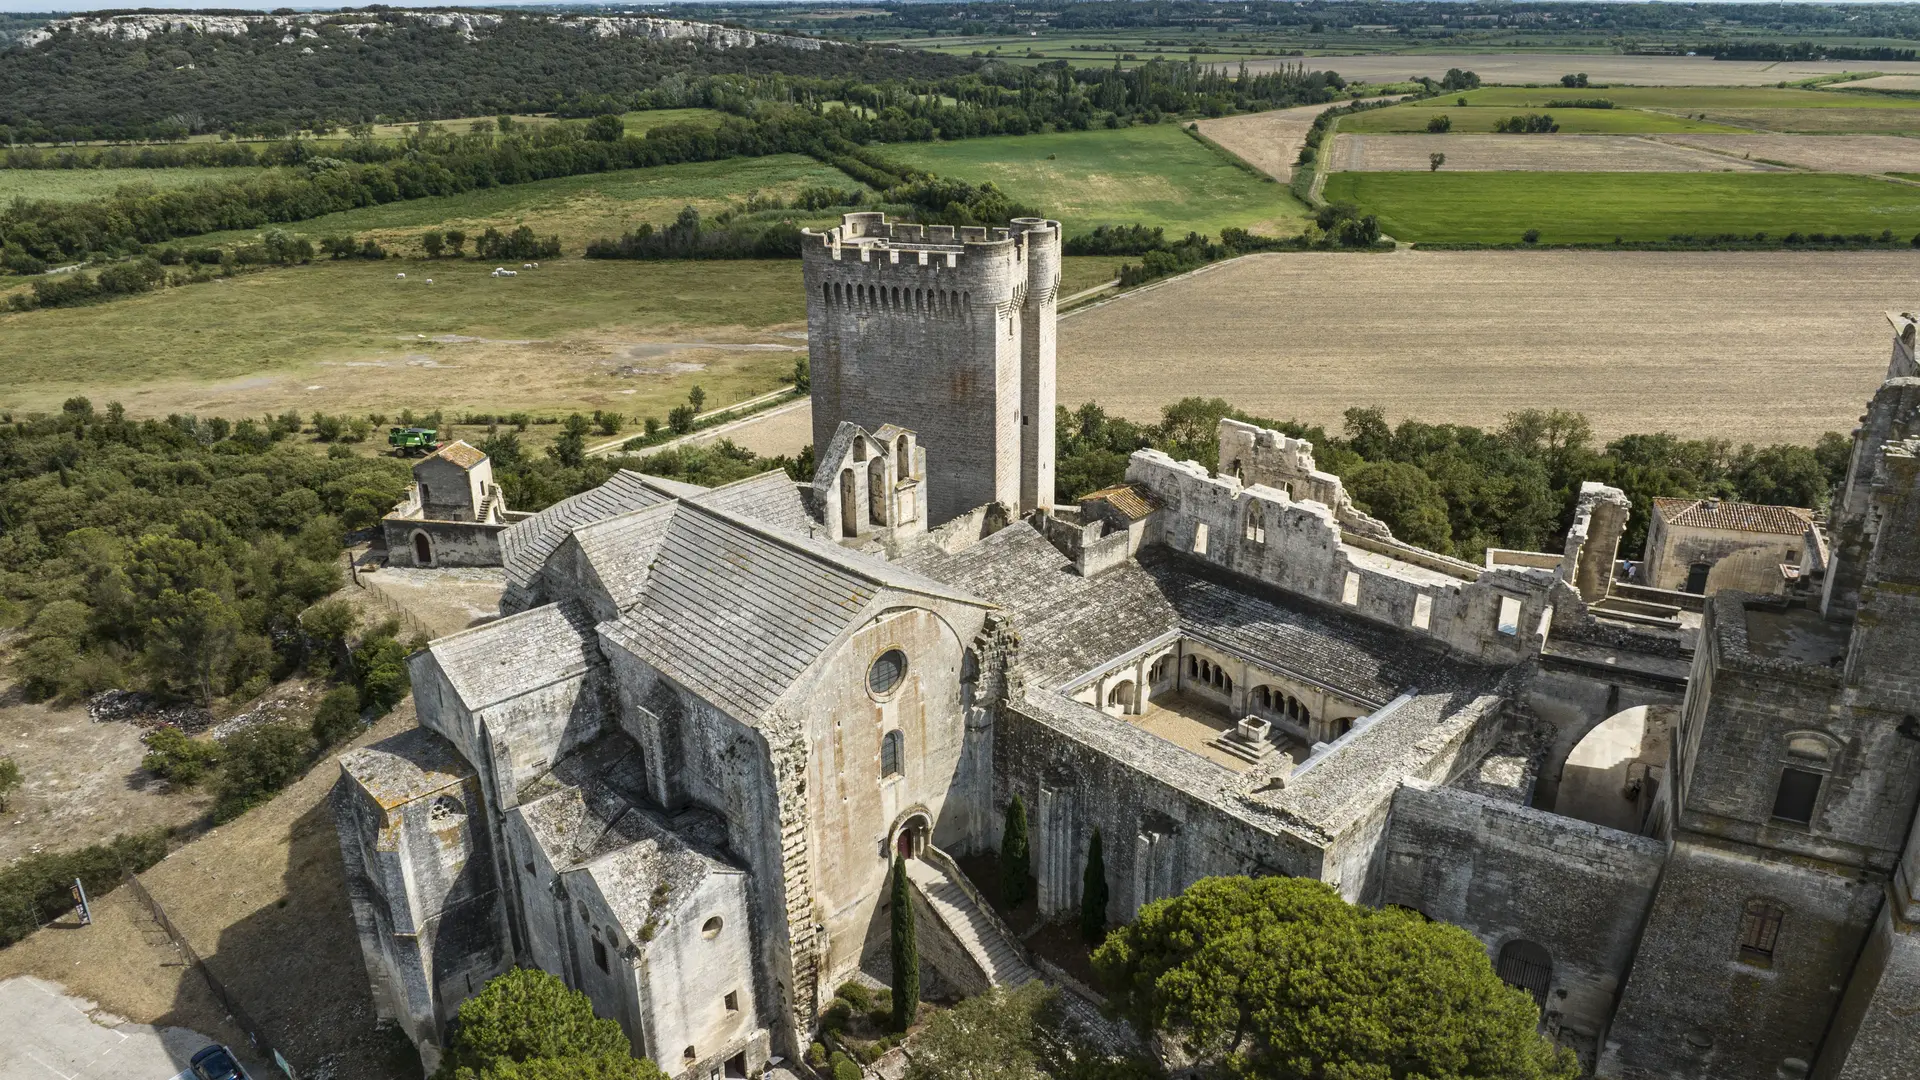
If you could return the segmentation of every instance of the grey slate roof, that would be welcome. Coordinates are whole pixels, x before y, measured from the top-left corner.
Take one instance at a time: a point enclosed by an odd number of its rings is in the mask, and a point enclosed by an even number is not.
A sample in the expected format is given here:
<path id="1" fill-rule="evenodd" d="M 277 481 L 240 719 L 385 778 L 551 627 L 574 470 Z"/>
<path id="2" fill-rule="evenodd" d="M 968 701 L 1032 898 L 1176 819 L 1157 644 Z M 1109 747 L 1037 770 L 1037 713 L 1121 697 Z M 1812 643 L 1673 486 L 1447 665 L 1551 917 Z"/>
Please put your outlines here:
<path id="1" fill-rule="evenodd" d="M 622 469 L 603 485 L 561 501 L 508 528 L 501 536 L 503 559 L 509 584 L 525 586 L 532 582 L 550 555 L 574 528 L 643 507 L 670 501 L 676 495 L 662 488 L 660 481 Z"/>
<path id="2" fill-rule="evenodd" d="M 784 471 L 777 469 L 719 487 L 690 498 L 692 502 L 726 512 L 740 514 L 801 535 L 808 535 L 810 528 L 819 524 L 810 511 L 801 486 L 793 482 Z"/>
<path id="3" fill-rule="evenodd" d="M 594 635 L 592 614 L 574 602 L 547 605 L 436 640 L 428 648 L 467 707 L 475 711 L 552 683 L 581 674 L 601 662 Z"/>
<path id="4" fill-rule="evenodd" d="M 1021 657 L 1034 686 L 1056 687 L 1169 631 L 1182 630 L 1360 699 L 1384 703 L 1409 686 L 1428 688 L 1455 684 L 1462 665 L 1416 635 L 1395 632 L 1244 579 L 1231 579 L 1196 561 L 1147 549 L 1140 558 L 1087 579 L 1073 573 L 1071 561 L 1028 524 L 1018 523 L 955 555 L 928 546 L 902 560 L 906 565 L 970 590 L 1011 610 L 1022 637 Z"/>
<path id="5" fill-rule="evenodd" d="M 677 504 L 669 502 L 647 507 L 576 528 L 572 537 L 616 608 L 622 610 L 639 602 L 654 558 L 677 513 Z"/>

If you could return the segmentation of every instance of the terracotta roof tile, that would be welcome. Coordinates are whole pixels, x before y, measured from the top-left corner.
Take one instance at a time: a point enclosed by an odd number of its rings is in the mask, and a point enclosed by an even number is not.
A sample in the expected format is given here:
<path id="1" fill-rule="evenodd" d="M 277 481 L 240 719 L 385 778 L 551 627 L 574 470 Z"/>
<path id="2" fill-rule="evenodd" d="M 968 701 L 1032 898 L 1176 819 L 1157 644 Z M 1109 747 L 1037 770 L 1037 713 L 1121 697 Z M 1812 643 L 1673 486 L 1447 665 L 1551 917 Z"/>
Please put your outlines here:
<path id="1" fill-rule="evenodd" d="M 486 459 L 486 454 L 463 440 L 456 440 L 442 448 L 432 456 L 449 461 L 463 468 L 471 469 Z"/>
<path id="2" fill-rule="evenodd" d="M 1125 484 L 1103 489 L 1084 496 L 1081 502 L 1104 501 L 1129 520 L 1134 521 L 1142 520 L 1161 504 L 1144 486 Z"/>
<path id="3" fill-rule="evenodd" d="M 1813 520 L 1812 510 L 1794 507 L 1752 504 L 1712 499 L 1654 498 L 1655 513 L 1671 525 L 1797 535 L 1804 533 Z"/>

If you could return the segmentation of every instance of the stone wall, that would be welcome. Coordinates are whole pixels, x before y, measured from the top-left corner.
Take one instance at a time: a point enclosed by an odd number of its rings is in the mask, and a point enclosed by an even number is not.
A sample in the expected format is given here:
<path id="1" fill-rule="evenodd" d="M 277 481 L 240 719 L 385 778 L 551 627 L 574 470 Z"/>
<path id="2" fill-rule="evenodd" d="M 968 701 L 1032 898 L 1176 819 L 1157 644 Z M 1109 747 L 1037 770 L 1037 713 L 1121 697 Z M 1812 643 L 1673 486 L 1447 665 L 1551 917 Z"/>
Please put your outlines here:
<path id="1" fill-rule="evenodd" d="M 445 521 L 389 516 L 382 519 L 382 532 L 389 565 L 405 567 L 497 567 L 503 564 L 500 537 L 508 525 L 468 521 Z M 427 544 L 428 559 L 420 561 L 417 537 L 425 537 Z"/>
<path id="2" fill-rule="evenodd" d="M 1157 450 L 1141 450 L 1130 458 L 1127 479 L 1150 488 L 1163 505 L 1153 516 L 1151 539 L 1214 564 L 1385 625 L 1421 632 L 1481 663 L 1516 663 L 1538 651 L 1540 627 L 1555 576 L 1546 571 L 1520 569 L 1484 570 L 1463 565 L 1460 577 L 1344 543 L 1334 511 L 1317 502 L 1296 502 L 1280 490 L 1262 486 L 1244 487 L 1232 477 L 1212 477 L 1196 462 L 1176 462 Z"/>
<path id="3" fill-rule="evenodd" d="M 1665 845 L 1653 840 L 1457 790 L 1408 781 L 1392 799 L 1382 902 L 1415 908 L 1432 918 L 1465 927 L 1483 940 L 1496 963 L 1504 945 L 1523 940 L 1543 946 L 1553 959 L 1545 1019 L 1595 1040 L 1603 1035 L 1632 961 L 1640 930 L 1660 875 Z"/>
<path id="4" fill-rule="evenodd" d="M 1920 1016 L 1920 937 L 1913 925 L 1898 918 L 1889 908 L 1883 907 L 1854 973 L 1814 1074 L 1817 1080 L 1906 1080 L 1915 1073 L 1914 1016 Z"/>

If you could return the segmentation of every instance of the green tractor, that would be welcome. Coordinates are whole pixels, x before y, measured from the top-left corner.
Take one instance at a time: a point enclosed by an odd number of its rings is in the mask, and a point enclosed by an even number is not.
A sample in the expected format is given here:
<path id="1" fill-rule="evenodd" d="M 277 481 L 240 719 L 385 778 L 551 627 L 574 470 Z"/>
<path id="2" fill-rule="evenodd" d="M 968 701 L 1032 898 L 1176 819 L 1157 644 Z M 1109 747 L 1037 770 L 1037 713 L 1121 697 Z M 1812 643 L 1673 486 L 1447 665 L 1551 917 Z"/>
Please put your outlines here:
<path id="1" fill-rule="evenodd" d="M 436 429 L 417 427 L 394 427 L 389 430 L 388 443 L 402 456 L 423 456 L 437 452 L 440 448 Z"/>

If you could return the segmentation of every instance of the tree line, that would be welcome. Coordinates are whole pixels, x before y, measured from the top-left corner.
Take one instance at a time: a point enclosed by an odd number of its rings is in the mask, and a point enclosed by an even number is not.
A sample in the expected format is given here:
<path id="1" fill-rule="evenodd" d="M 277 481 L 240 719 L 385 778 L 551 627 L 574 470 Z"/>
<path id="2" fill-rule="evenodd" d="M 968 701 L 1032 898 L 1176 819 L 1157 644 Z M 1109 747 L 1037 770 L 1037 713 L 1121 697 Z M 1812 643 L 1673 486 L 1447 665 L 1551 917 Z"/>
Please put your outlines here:
<path id="1" fill-rule="evenodd" d="M 1110 415 L 1094 403 L 1059 410 L 1057 425 L 1057 496 L 1065 502 L 1123 480 L 1129 454 L 1149 446 L 1217 470 L 1216 424 L 1228 416 L 1312 441 L 1318 467 L 1340 476 L 1357 506 L 1388 524 L 1399 539 L 1477 563 L 1487 548 L 1553 550 L 1569 526 L 1580 483 L 1591 480 L 1620 487 L 1632 500 L 1632 516 L 1620 550 L 1624 559 L 1642 553 L 1653 497 L 1720 497 L 1758 503 L 1823 508 L 1847 467 L 1851 444 L 1839 433 L 1827 433 L 1812 447 L 1790 444 L 1735 446 L 1727 439 L 1691 439 L 1669 433 L 1633 434 L 1599 445 L 1585 416 L 1561 410 L 1528 410 L 1512 414 L 1496 429 L 1406 420 L 1391 426 L 1380 407 L 1348 409 L 1338 434 L 1313 425 L 1248 416 L 1221 399 L 1188 398 L 1166 407 L 1158 424 L 1143 424 Z"/>

